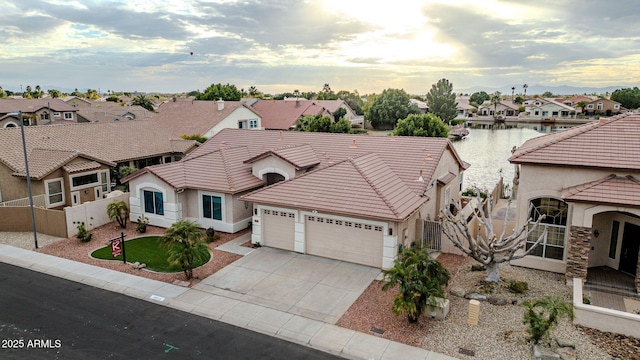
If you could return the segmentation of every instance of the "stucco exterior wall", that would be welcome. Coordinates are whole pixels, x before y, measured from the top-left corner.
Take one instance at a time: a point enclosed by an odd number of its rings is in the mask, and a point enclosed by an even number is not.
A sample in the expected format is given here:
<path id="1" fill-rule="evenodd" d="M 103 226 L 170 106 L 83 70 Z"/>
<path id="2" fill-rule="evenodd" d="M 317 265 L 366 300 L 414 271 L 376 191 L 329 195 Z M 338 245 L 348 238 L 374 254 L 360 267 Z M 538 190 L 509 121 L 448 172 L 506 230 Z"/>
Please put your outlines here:
<path id="1" fill-rule="evenodd" d="M 295 177 L 297 173 L 295 169 L 292 165 L 281 159 L 273 156 L 268 156 L 268 157 L 261 159 L 257 161 L 252 164 L 252 174 L 257 177 L 261 179 L 265 179 L 264 175 L 268 173 L 277 173 L 284 176 L 285 180 L 291 179 Z"/>
<path id="2" fill-rule="evenodd" d="M 249 120 L 255 119 L 258 123 L 256 130 L 262 129 L 262 125 L 260 116 L 245 107 L 241 106 L 232 112 L 224 119 L 213 127 L 202 136 L 209 138 L 214 135 L 218 132 L 225 128 L 230 128 L 239 129 L 238 122 L 243 120 L 247 120 L 247 127 L 249 124 Z M 218 111 L 216 108 L 212 111 Z"/>
<path id="3" fill-rule="evenodd" d="M 129 197 L 130 207 L 130 220 L 135 223 L 139 216 L 143 215 L 149 219 L 149 224 L 152 225 L 166 228 L 170 227 L 175 221 L 182 219 L 182 203 L 178 201 L 178 197 L 175 191 L 169 184 L 150 174 L 143 174 L 129 181 L 130 199 Z M 144 212 L 143 190 L 157 191 L 163 193 L 163 201 L 164 215 L 157 215 Z"/>

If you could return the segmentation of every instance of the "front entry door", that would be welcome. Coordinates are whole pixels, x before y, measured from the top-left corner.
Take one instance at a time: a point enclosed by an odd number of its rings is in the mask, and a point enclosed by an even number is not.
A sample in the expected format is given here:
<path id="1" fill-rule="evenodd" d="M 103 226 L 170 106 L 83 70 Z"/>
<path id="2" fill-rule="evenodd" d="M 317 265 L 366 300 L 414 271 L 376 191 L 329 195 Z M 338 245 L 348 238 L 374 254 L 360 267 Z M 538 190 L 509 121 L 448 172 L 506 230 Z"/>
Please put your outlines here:
<path id="1" fill-rule="evenodd" d="M 636 270 L 638 262 L 638 253 L 640 249 L 640 226 L 628 223 L 625 223 L 623 237 L 621 247 L 621 252 L 619 270 L 630 274 L 634 276 L 636 275 Z"/>

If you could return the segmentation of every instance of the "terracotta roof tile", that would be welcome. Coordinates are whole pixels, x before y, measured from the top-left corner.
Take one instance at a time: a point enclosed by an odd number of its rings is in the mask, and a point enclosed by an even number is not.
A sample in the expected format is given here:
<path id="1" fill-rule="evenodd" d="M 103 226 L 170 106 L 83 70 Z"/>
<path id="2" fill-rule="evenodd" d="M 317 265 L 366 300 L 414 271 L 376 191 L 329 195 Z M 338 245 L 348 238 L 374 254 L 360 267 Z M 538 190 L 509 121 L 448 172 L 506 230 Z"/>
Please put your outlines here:
<path id="1" fill-rule="evenodd" d="M 31 178 L 37 179 L 41 179 L 57 169 L 61 167 L 70 172 L 78 171 L 82 166 L 78 164 L 73 164 L 65 165 L 70 161 L 78 157 L 82 157 L 90 160 L 89 163 L 98 165 L 92 168 L 101 167 L 100 163 L 115 167 L 116 164 L 107 160 L 103 160 L 86 154 L 80 153 L 77 151 L 61 150 L 41 149 L 37 148 L 32 150 L 28 153 L 29 165 L 29 174 Z M 26 177 L 26 169 L 22 161 L 22 167 L 16 170 L 13 176 Z M 66 168 L 74 170 L 70 171 Z"/>
<path id="2" fill-rule="evenodd" d="M 21 111 L 24 113 L 32 113 L 42 109 L 50 108 L 51 110 L 57 112 L 74 112 L 78 110 L 60 99 L 43 98 L 45 99 L 0 99 L 0 114 L 5 114 L 11 112 L 16 112 Z"/>
<path id="3" fill-rule="evenodd" d="M 49 151 L 66 151 L 77 152 L 98 159 L 115 163 L 173 153 L 186 153 L 197 146 L 195 141 L 173 139 L 166 131 L 154 126 L 150 121 L 137 121 L 71 124 L 48 126 L 28 126 L 24 128 L 28 155 L 36 148 Z M 6 128 L 0 130 L 0 161 L 15 171 L 24 169 L 24 157 L 22 147 L 20 128 Z M 47 156 L 54 160 L 57 155 L 53 152 Z"/>
<path id="4" fill-rule="evenodd" d="M 640 207 L 640 182 L 632 176 L 620 177 L 613 174 L 607 177 L 591 182 L 574 186 L 563 190 L 562 195 L 563 199 L 570 201 L 596 203 Z"/>
<path id="5" fill-rule="evenodd" d="M 224 101 L 224 106 L 222 110 L 218 110 L 218 105 L 216 101 L 202 101 L 194 100 L 192 101 L 170 101 L 162 104 L 158 109 L 158 113 L 153 115 L 153 122 L 157 125 L 162 127 L 175 137 L 179 137 L 182 135 L 203 135 L 239 108 L 244 107 L 256 113 L 256 117 L 260 116 L 254 109 L 240 101 Z"/>
<path id="6" fill-rule="evenodd" d="M 319 164 L 320 161 L 310 144 L 287 146 L 263 152 L 245 161 L 245 163 L 253 163 L 256 161 L 271 155 L 275 156 L 289 163 L 298 170 L 305 169 Z"/>
<path id="7" fill-rule="evenodd" d="M 420 196 L 409 189 L 406 185 L 377 154 L 366 154 L 353 158 L 347 159 L 322 169 L 316 170 L 286 181 L 261 189 L 241 198 L 244 200 L 275 205 L 287 206 L 331 213 L 335 213 L 368 218 L 395 220 L 401 220 L 407 217 L 429 198 Z"/>
<path id="8" fill-rule="evenodd" d="M 76 163 L 72 164 L 64 165 L 63 168 L 66 172 L 71 173 L 79 172 L 84 171 L 96 169 L 101 167 L 101 164 L 95 161 L 87 161 L 85 162 Z"/>
<path id="9" fill-rule="evenodd" d="M 258 111 L 262 116 L 262 125 L 265 129 L 278 130 L 288 130 L 295 126 L 300 117 L 306 115 L 318 115 L 329 114 L 329 111 L 323 107 L 311 101 L 306 101 L 262 100 L 255 103 L 252 107 Z"/>
<path id="10" fill-rule="evenodd" d="M 526 141 L 510 158 L 510 162 L 518 164 L 532 164 L 570 166 L 577 166 L 597 168 L 640 170 L 640 114 L 624 114 L 564 130 L 564 131 L 543 136 Z"/>

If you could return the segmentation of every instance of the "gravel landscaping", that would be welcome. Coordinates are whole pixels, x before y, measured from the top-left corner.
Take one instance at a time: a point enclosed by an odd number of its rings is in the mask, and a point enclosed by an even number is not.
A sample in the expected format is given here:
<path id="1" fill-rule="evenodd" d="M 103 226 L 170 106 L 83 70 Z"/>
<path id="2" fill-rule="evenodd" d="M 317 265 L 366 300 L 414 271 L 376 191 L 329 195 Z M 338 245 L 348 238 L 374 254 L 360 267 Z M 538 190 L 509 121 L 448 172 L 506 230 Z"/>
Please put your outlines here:
<path id="1" fill-rule="evenodd" d="M 545 295 L 558 295 L 570 302 L 571 292 L 562 275 L 501 264 L 500 275 L 503 280 L 499 286 L 486 286 L 483 281 L 486 275 L 484 271 L 469 271 L 474 261 L 458 255 L 444 254 L 437 258 L 451 273 L 450 289 L 456 288 L 490 297 L 507 299 L 507 305 L 493 305 L 485 301 L 481 301 L 479 325 L 467 325 L 469 300 L 449 294 L 450 312 L 445 320 L 439 321 L 424 317 L 416 324 L 409 324 L 405 315 L 396 316 L 390 311 L 396 291 L 382 292 L 382 282 L 375 280 L 339 321 L 336 325 L 370 334 L 377 334 L 371 328 L 385 330 L 381 337 L 431 350 L 461 359 L 533 359 L 531 346 L 526 340 L 528 335 L 522 322 L 524 309 L 520 304 L 523 300 L 540 298 Z M 552 338 L 574 345 L 577 359 L 640 359 L 640 340 L 576 327 L 563 317 L 558 326 L 551 331 Z M 529 289 L 525 294 L 511 294 L 506 284 L 508 280 L 527 281 Z"/>
<path id="2" fill-rule="evenodd" d="M 182 272 L 168 274 L 164 273 L 157 273 L 144 269 L 134 269 L 131 264 L 125 264 L 120 261 L 100 260 L 90 257 L 91 252 L 106 245 L 108 240 L 118 236 L 123 232 L 127 235 L 125 241 L 139 236 L 154 235 L 163 235 L 166 229 L 148 225 L 145 234 L 136 233 L 134 224 L 128 224 L 127 229 L 122 229 L 114 222 L 90 230 L 93 235 L 91 242 L 83 243 L 75 238 L 64 239 L 56 241 L 51 241 L 48 245 L 39 247 L 39 252 L 107 268 L 169 283 L 186 280 Z M 206 264 L 194 270 L 194 279 L 190 280 L 192 285 L 196 283 L 243 256 L 217 250 L 216 247 L 247 233 L 249 229 L 233 234 L 218 232 L 220 239 L 208 245 L 213 252 L 211 260 Z"/>

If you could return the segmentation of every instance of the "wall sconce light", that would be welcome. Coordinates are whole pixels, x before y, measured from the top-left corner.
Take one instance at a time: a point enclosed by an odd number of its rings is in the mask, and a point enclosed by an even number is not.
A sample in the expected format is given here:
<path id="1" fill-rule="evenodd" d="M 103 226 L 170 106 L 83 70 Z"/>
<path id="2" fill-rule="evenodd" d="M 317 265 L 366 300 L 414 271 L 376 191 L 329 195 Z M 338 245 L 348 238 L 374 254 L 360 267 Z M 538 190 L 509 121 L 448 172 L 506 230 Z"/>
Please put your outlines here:
<path id="1" fill-rule="evenodd" d="M 595 229 L 593 232 L 593 235 L 596 239 L 599 235 L 600 234 L 598 229 Z"/>

